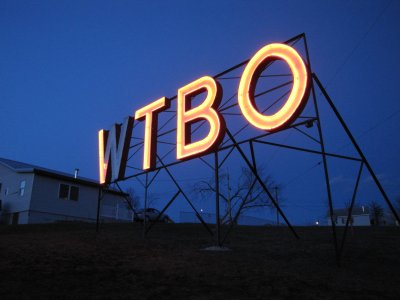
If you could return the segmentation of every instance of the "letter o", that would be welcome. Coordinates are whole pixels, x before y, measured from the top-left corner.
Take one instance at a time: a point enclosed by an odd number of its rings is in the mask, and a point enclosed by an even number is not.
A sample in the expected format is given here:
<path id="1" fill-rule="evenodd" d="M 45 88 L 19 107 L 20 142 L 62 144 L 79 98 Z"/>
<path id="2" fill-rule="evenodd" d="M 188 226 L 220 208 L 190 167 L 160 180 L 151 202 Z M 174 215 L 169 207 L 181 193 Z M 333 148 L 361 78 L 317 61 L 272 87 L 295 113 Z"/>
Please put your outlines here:
<path id="1" fill-rule="evenodd" d="M 260 129 L 272 131 L 282 127 L 294 120 L 301 111 L 309 94 L 309 78 L 307 68 L 303 60 L 297 52 L 291 47 L 285 44 L 274 43 L 266 46 L 259 50 L 251 59 L 243 72 L 240 82 L 238 92 L 238 102 L 243 115 L 251 124 Z M 275 60 L 284 60 L 289 66 L 293 75 L 293 84 L 291 92 L 286 102 L 280 110 L 271 115 L 262 115 L 255 107 L 255 103 L 254 94 L 257 81 L 265 66 L 270 62 Z"/>

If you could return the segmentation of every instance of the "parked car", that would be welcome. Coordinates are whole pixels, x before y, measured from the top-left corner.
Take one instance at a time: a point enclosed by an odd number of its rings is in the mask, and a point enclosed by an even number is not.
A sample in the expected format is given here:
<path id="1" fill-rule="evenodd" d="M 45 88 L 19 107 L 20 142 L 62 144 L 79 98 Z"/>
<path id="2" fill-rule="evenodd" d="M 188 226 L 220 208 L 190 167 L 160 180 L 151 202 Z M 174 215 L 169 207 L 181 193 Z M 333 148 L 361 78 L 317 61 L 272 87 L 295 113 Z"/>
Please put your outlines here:
<path id="1" fill-rule="evenodd" d="M 135 214 L 135 221 L 143 222 L 144 219 L 146 219 L 146 222 L 153 221 L 155 221 L 159 215 L 160 213 L 160 211 L 154 208 L 148 208 L 146 209 L 146 213 L 145 215 L 144 209 L 137 210 Z M 166 214 L 162 214 L 159 218 L 158 221 L 159 221 L 167 223 L 171 223 L 172 221 L 170 217 Z"/>

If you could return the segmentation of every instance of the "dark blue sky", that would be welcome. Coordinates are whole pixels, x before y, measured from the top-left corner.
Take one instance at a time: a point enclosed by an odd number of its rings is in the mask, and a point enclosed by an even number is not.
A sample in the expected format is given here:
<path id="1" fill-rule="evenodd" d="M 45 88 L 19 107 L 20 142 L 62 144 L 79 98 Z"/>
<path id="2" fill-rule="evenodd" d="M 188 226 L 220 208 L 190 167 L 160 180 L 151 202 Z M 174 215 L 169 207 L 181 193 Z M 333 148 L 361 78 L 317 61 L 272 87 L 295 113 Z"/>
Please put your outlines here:
<path id="1" fill-rule="evenodd" d="M 163 96 L 174 96 L 178 88 L 201 76 L 216 74 L 251 56 L 262 46 L 272 42 L 281 42 L 304 31 L 307 35 L 313 70 L 327 87 L 328 91 L 382 182 L 390 197 L 395 198 L 400 196 L 399 158 L 400 144 L 398 136 L 400 108 L 398 92 L 400 33 L 400 3 L 396 1 L 144 1 L 4 1 L 0 1 L 0 156 L 72 173 L 75 167 L 80 168 L 82 177 L 97 178 L 97 130 L 111 126 L 144 105 Z M 320 207 L 317 200 L 311 203 L 305 195 L 301 202 L 291 203 L 294 194 L 288 188 L 285 196 L 288 213 L 298 224 L 320 217 L 327 205 Z M 277 173 L 278 181 L 288 183 L 302 176 L 302 171 L 281 175 L 277 166 L 271 166 L 270 173 Z M 350 182 L 352 177 L 337 170 L 332 179 L 333 184 Z M 377 196 L 367 191 L 360 201 L 368 202 Z M 312 167 L 315 162 L 300 167 L 303 171 Z M 369 180 L 367 175 L 363 180 L 368 191 Z"/>

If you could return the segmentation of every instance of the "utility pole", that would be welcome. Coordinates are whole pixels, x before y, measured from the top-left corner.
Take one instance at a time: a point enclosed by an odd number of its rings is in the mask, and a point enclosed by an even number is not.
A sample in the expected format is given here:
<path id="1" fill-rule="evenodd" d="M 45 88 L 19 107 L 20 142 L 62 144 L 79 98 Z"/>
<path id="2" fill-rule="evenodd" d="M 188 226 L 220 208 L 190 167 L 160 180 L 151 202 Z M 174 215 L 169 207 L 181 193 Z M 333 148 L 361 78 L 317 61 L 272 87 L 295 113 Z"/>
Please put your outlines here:
<path id="1" fill-rule="evenodd" d="M 231 224 L 233 219 L 232 218 L 232 213 L 231 192 L 230 180 L 229 169 L 228 172 L 227 176 L 228 188 L 228 198 L 227 196 L 228 202 L 228 210 L 229 224 Z"/>
<path id="2" fill-rule="evenodd" d="M 279 205 L 278 196 L 278 186 L 276 186 L 274 187 L 275 193 L 275 198 L 277 205 Z M 276 221 L 278 227 L 279 225 L 279 212 L 277 208 L 276 210 Z"/>

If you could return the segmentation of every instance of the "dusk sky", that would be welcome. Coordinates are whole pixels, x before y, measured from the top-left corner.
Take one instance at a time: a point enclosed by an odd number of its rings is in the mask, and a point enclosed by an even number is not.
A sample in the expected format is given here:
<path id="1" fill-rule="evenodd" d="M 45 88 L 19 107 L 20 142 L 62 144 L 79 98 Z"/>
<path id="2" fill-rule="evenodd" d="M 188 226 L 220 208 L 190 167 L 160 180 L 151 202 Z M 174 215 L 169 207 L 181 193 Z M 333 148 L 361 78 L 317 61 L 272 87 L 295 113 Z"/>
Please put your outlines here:
<path id="1" fill-rule="evenodd" d="M 312 71 L 316 73 L 352 132 L 388 194 L 393 200 L 400 197 L 399 153 L 400 149 L 399 130 L 400 100 L 398 95 L 400 62 L 400 1 L 106 1 L 12 1 L 2 0 L 0 4 L 0 157 L 24 162 L 73 174 L 74 168 L 80 168 L 80 176 L 98 179 L 98 157 L 97 134 L 100 129 L 107 129 L 145 105 L 163 96 L 172 97 L 180 87 L 202 76 L 212 76 L 250 57 L 263 46 L 273 42 L 282 42 L 301 33 L 306 33 L 312 64 Z M 279 158 L 279 152 L 272 161 L 266 157 L 267 171 L 284 187 L 285 210 L 294 224 L 306 224 L 324 216 L 327 207 L 325 196 L 318 194 L 325 189 L 302 188 L 305 175 L 312 186 L 319 185 L 323 173 L 322 166 L 312 170 L 319 158 L 304 160 L 297 170 L 282 169 L 298 158 Z M 340 185 L 340 191 L 353 189 L 355 173 L 347 174 L 347 167 L 334 164 L 331 183 Z M 359 204 L 380 198 L 366 172 L 362 182 Z M 332 136 L 327 145 L 338 151 L 348 147 L 340 132 L 331 130 Z M 182 168 L 174 171 L 184 187 L 190 187 L 199 175 L 186 175 Z M 349 199 L 337 193 L 336 206 L 341 207 Z M 326 118 L 325 127 L 337 128 L 333 118 Z M 178 211 L 187 209 L 176 204 L 171 213 L 177 219 Z M 211 210 L 215 204 L 203 202 L 197 205 Z M 156 204 L 161 209 L 165 200 L 160 198 Z M 162 189 L 175 190 L 161 185 Z"/>

